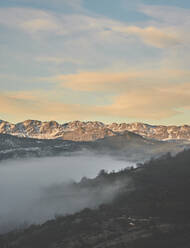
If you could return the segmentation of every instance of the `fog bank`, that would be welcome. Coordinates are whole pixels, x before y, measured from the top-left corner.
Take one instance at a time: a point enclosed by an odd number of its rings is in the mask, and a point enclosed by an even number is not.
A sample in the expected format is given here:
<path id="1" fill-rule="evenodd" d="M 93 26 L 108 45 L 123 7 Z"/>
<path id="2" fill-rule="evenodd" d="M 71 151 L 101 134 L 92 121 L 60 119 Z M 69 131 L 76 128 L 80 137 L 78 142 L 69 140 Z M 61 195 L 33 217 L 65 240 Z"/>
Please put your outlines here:
<path id="1" fill-rule="evenodd" d="M 101 203 L 108 201 L 115 195 L 121 186 L 119 183 L 110 186 L 106 185 L 100 190 L 89 191 L 89 189 L 85 189 L 77 191 L 71 187 L 71 181 L 79 181 L 83 177 L 94 178 L 102 168 L 108 171 L 116 170 L 115 171 L 134 165 L 125 161 L 114 160 L 113 158 L 106 156 L 101 156 L 78 154 L 73 155 L 75 156 L 54 157 L 48 158 L 32 159 L 16 161 L 7 161 L 0 164 L 0 232 L 7 231 L 24 224 L 24 222 L 28 224 L 35 223 L 40 223 L 53 218 L 57 214 L 67 214 L 72 213 L 86 207 L 94 207 Z"/>

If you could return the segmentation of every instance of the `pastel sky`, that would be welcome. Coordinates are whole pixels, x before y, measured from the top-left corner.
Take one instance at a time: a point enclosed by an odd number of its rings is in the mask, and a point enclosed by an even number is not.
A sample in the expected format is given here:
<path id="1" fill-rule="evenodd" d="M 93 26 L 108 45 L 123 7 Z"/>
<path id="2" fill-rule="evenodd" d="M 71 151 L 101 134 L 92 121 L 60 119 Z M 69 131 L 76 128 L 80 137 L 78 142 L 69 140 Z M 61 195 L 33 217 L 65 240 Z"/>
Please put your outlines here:
<path id="1" fill-rule="evenodd" d="M 61 123 L 76 120 L 99 120 L 107 123 L 114 122 L 143 122 L 155 124 L 190 124 L 190 0 L 184 0 L 52 0 L 8 0 L 0 2 L 0 119 L 16 122 L 28 119 L 55 120 Z"/>

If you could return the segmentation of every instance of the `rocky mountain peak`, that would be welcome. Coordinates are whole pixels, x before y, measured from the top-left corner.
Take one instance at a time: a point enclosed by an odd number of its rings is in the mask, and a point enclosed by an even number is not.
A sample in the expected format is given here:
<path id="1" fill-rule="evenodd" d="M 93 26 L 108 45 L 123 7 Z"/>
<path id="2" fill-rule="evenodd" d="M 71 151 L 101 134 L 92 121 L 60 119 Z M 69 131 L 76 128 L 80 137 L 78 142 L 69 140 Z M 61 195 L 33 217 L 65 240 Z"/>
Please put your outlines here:
<path id="1" fill-rule="evenodd" d="M 62 124 L 60 124 L 53 120 L 44 122 L 36 120 L 26 120 L 22 122 L 16 124 L 10 123 L 6 121 L 0 120 L 0 133 L 9 134 L 21 137 L 25 137 L 45 139 L 50 139 L 61 138 L 66 140 L 83 141 L 90 141 L 103 138 L 109 136 L 114 136 L 120 134 L 124 135 L 126 130 L 147 138 L 159 140 L 190 140 L 190 126 L 188 125 L 177 126 L 173 125 L 168 126 L 160 125 L 151 125 L 144 123 L 137 122 L 135 123 L 117 123 L 105 124 L 101 122 L 97 121 L 88 121 L 86 122 L 78 120 Z"/>

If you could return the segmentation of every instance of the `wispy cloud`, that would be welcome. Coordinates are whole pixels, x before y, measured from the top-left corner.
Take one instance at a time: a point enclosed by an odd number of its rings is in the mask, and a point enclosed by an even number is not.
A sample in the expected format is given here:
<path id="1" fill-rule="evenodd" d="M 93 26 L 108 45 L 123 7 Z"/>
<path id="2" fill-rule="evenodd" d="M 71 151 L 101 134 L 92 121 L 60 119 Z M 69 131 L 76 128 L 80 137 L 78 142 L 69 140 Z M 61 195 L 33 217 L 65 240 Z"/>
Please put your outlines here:
<path id="1" fill-rule="evenodd" d="M 149 22 L 150 23 L 151 21 L 154 25 L 165 28 L 169 28 L 168 33 L 170 36 L 173 32 L 174 37 L 176 37 L 180 40 L 183 45 L 189 45 L 190 40 L 190 36 L 188 31 L 190 24 L 190 9 L 186 9 L 177 7 L 167 6 L 145 5 L 140 5 L 142 6 L 138 9 L 146 15 L 151 18 Z"/>
<path id="2" fill-rule="evenodd" d="M 190 98 L 190 85 L 188 82 L 187 84 L 175 85 L 168 85 L 164 87 L 156 86 L 141 88 L 137 88 L 116 97 L 113 104 L 96 109 L 102 113 L 102 114 L 110 116 L 117 116 L 125 118 L 140 118 L 145 120 L 147 119 L 156 120 L 160 120 L 166 118 L 172 117 L 176 115 L 180 115 L 183 111 L 181 110 L 184 108 L 190 107 L 189 96 Z"/>
<path id="3" fill-rule="evenodd" d="M 26 92 L 20 91 L 22 92 L 5 92 L 0 94 L 0 103 L 2 107 L 0 113 L 5 116 L 8 115 L 17 120 L 21 119 L 24 115 L 24 119 L 32 118 L 33 119 L 54 119 L 62 121 L 63 120 L 73 120 L 77 118 L 80 119 L 84 119 L 88 117 L 88 116 L 92 118 L 93 113 L 90 112 L 91 108 L 89 106 L 78 104 L 68 104 L 60 101 L 52 100 L 51 97 L 51 92 L 47 92 L 47 95 L 44 91 L 42 92 L 36 91 L 30 92 L 24 91 Z"/>
<path id="4" fill-rule="evenodd" d="M 39 62 L 48 63 L 62 64 L 67 63 L 78 64 L 80 64 L 78 65 L 83 64 L 82 60 L 78 60 L 73 58 L 66 57 L 46 56 L 40 56 L 42 57 L 37 57 L 36 56 L 35 61 Z"/>
<path id="5" fill-rule="evenodd" d="M 0 23 L 7 26 L 12 27 L 19 28 L 29 33 L 33 33 L 42 31 L 46 32 L 55 33 L 56 35 L 71 36 L 69 35 L 80 37 L 82 33 L 82 35 L 87 37 L 87 39 L 98 39 L 101 41 L 105 42 L 105 40 L 115 40 L 120 33 L 121 35 L 120 39 L 124 39 L 123 34 L 127 35 L 125 36 L 126 41 L 130 35 L 138 38 L 146 44 L 157 47 L 161 48 L 173 46 L 180 44 L 181 40 L 179 36 L 173 31 L 168 28 L 157 28 L 153 26 L 149 26 L 142 28 L 138 26 L 131 26 L 126 23 L 115 21 L 111 19 L 98 16 L 88 16 L 84 14 L 70 14 L 62 15 L 36 9 L 22 8 L 4 8 L 0 10 Z"/>
<path id="6" fill-rule="evenodd" d="M 139 10 L 148 16 L 153 18 L 154 20 L 161 21 L 162 24 L 173 26 L 173 25 L 180 26 L 189 25 L 190 23 L 190 10 L 188 9 L 181 8 L 172 6 L 152 5 L 141 5 L 139 8 Z"/>
<path id="7" fill-rule="evenodd" d="M 124 34 L 130 35 L 134 35 L 138 37 L 145 43 L 149 45 L 154 46 L 160 48 L 170 47 L 178 45 L 182 42 L 180 38 L 174 31 L 167 29 L 159 29 L 155 27 L 151 26 L 145 27 L 147 28 L 142 28 L 135 26 L 130 26 L 126 27 L 116 27 L 112 29 L 115 30 Z"/>
<path id="8" fill-rule="evenodd" d="M 28 117 L 32 115 L 36 118 L 45 119 L 55 119 L 60 120 L 67 119 L 71 120 L 78 119 L 90 119 L 98 117 L 102 119 L 106 117 L 111 119 L 116 118 L 137 118 L 153 120 L 160 120 L 182 114 L 184 109 L 190 109 L 190 84 L 188 80 L 189 76 L 189 72 L 185 71 L 169 71 L 159 70 L 154 76 L 154 72 L 151 73 L 146 71 L 138 73 L 132 72 L 127 74 L 111 73 L 82 73 L 72 76 L 66 76 L 64 87 L 71 87 L 71 89 L 79 92 L 86 91 L 96 92 L 99 91 L 106 94 L 111 93 L 109 97 L 109 103 L 103 105 L 74 103 L 65 101 L 63 93 L 62 98 L 58 98 L 58 91 L 62 92 L 62 89 L 56 88 L 52 91 L 14 92 L 6 92 L 0 95 L 1 113 L 13 115 L 13 117 L 16 112 L 18 117 L 23 115 Z M 71 84 L 69 86 L 69 79 Z"/>
<path id="9" fill-rule="evenodd" d="M 57 24 L 54 22 L 48 19 L 37 18 L 32 20 L 26 21 L 22 24 L 21 23 L 21 27 L 24 27 L 22 28 L 29 32 L 35 32 L 44 31 L 48 30 L 46 31 L 56 30 L 57 28 Z"/>
<path id="10" fill-rule="evenodd" d="M 63 75 L 59 75 L 54 77 L 46 78 L 41 78 L 41 80 L 46 81 L 52 82 L 56 83 L 62 87 L 67 88 L 78 91 L 85 91 L 98 92 L 96 91 L 105 92 L 122 92 L 125 90 L 130 90 L 131 88 L 144 87 L 159 84 L 157 85 L 162 85 L 170 83 L 175 83 L 186 82 L 190 77 L 190 72 L 185 70 L 169 69 L 159 68 L 152 70 L 141 70 L 137 69 L 129 70 L 125 72 L 112 72 L 106 71 L 88 72 L 81 72 L 74 74 Z"/>
<path id="11" fill-rule="evenodd" d="M 25 31 L 29 33 L 32 33 L 42 31 L 54 31 L 54 32 L 58 29 L 58 25 L 55 17 L 51 14 L 46 11 L 41 10 L 37 9 L 27 8 L 0 8 L 0 24 L 12 28 L 17 28 Z"/>

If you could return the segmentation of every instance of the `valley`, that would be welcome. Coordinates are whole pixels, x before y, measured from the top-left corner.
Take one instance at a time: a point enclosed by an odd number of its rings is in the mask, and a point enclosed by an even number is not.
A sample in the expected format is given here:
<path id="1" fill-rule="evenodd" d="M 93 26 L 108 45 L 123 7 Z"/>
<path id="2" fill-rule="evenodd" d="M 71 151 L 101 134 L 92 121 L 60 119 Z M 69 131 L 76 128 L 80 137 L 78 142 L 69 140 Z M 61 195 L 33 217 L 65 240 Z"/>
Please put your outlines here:
<path id="1" fill-rule="evenodd" d="M 130 168 L 116 172 L 107 173 L 103 172 L 93 179 L 86 179 L 72 186 L 78 188 L 79 191 L 87 187 L 93 190 L 97 187 L 113 184 L 118 181 L 123 182 L 122 186 L 110 203 L 102 204 L 97 209 L 92 209 L 86 208 L 79 212 L 72 215 L 62 216 L 57 216 L 55 220 L 48 221 L 41 225 L 34 225 L 26 229 L 12 232 L 0 236 L 0 243 L 2 248 L 8 247 L 15 248 L 30 248 L 34 247 L 39 248 L 52 247 L 61 248 L 78 248 L 89 247 L 98 248 L 109 247 L 116 248 L 129 247 L 133 248 L 152 247 L 161 247 L 188 248 L 190 231 L 189 218 L 190 214 L 189 209 L 190 203 L 188 195 L 189 189 L 189 180 L 190 166 L 189 168 L 190 154 L 189 150 L 178 154 L 176 157 L 166 156 L 141 165 L 135 169 Z"/>

